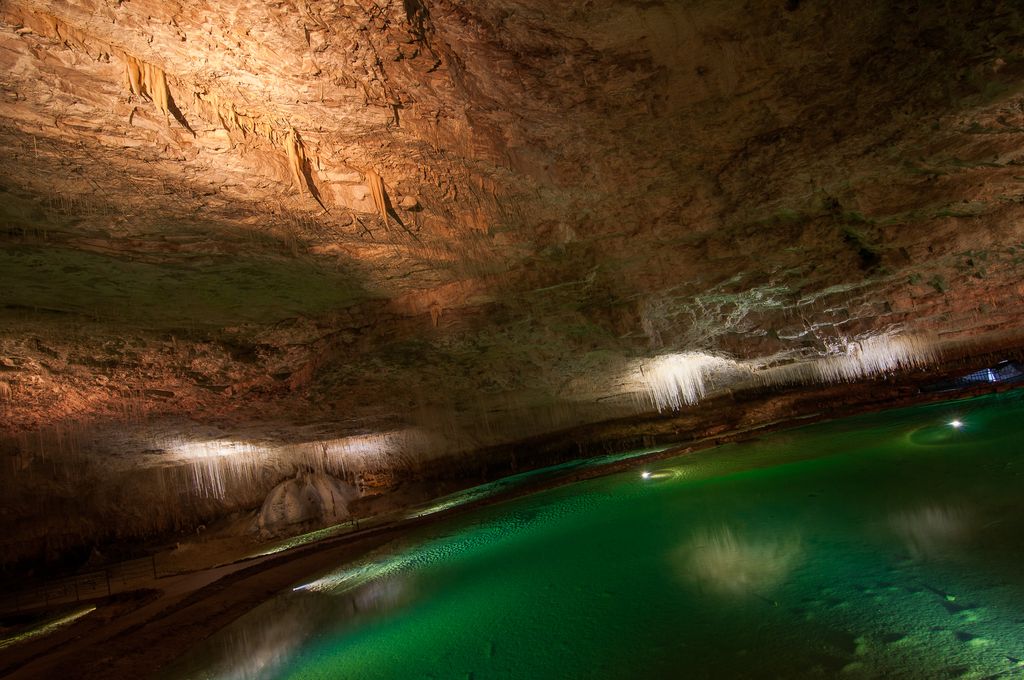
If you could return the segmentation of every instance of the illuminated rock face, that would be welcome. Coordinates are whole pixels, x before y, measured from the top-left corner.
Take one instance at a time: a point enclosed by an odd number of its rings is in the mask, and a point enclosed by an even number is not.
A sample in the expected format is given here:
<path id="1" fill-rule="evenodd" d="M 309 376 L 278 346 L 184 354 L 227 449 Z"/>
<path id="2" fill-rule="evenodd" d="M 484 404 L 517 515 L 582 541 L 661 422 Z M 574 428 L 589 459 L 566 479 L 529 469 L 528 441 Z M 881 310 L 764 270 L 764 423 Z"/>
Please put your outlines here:
<path id="1" fill-rule="evenodd" d="M 1017 8 L 981 9 L 966 0 L 936 8 L 878 1 L 845 8 L 808 3 L 672 3 L 413 0 L 302 3 L 10 0 L 0 6 L 0 143 L 7 161 L 0 173 L 0 431 L 10 473 L 47 467 L 38 458 L 86 453 L 112 468 L 162 464 L 146 429 L 208 427 L 236 440 L 290 445 L 411 428 L 425 430 L 453 453 L 663 406 L 691 409 L 691 397 L 729 385 L 695 374 L 647 385 L 632 373 L 667 356 L 699 354 L 756 372 L 782 368 L 762 384 L 795 383 L 817 375 L 851 381 L 880 370 L 928 367 L 920 354 L 877 353 L 878 338 L 930 338 L 944 346 L 921 349 L 930 360 L 951 343 L 970 342 L 972 351 L 1017 343 L 1024 234 L 1020 181 L 1024 23 Z M 789 363 L 825 359 L 814 369 Z"/>
<path id="2" fill-rule="evenodd" d="M 293 531 L 302 525 L 317 524 L 333 524 L 346 520 L 349 516 L 348 503 L 358 498 L 359 494 L 355 489 L 343 482 L 325 474 L 305 473 L 277 485 L 267 497 L 257 517 L 257 528 L 261 536 L 273 536 Z"/>

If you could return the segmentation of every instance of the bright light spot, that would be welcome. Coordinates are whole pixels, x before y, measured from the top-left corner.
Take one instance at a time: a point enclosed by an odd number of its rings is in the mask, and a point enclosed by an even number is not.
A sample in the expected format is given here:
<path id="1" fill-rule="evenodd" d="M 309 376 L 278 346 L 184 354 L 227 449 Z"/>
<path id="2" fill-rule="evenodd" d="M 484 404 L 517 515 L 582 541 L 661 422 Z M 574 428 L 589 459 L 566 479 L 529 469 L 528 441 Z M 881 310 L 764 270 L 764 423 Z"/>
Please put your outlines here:
<path id="1" fill-rule="evenodd" d="M 962 427 L 963 425 L 962 421 L 961 421 L 957 419 L 953 419 L 949 424 L 952 428 L 958 429 Z"/>
<path id="2" fill-rule="evenodd" d="M 663 468 L 652 471 L 642 471 L 641 476 L 644 480 L 655 481 L 660 481 L 674 479 L 681 475 L 681 471 L 676 468 Z"/>

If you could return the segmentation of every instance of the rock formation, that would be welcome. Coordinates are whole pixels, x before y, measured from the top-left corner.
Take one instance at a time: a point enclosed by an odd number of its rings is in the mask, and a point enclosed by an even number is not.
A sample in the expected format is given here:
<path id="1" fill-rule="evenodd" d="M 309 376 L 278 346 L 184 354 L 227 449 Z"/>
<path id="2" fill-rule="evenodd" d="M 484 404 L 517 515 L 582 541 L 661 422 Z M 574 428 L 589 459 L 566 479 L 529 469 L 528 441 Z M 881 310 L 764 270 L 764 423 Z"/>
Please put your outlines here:
<path id="1" fill-rule="evenodd" d="M 176 530 L 215 511 L 216 489 L 249 507 L 301 464 L 354 481 L 444 460 L 473 469 L 472 452 L 529 436 L 657 411 L 688 413 L 715 391 L 873 378 L 1020 343 L 1023 243 L 1024 17 L 1016 4 L 994 1 L 823 3 L 803 1 L 701 3 L 505 0 L 305 1 L 4 0 L 0 5 L 0 239 L 0 448 L 5 524 L 24 528 L 11 542 L 81 540 L 85 527 L 54 528 L 55 516 L 80 516 L 141 477 L 166 500 L 166 520 L 152 525 L 142 509 L 132 534 Z M 17 502 L 26 485 L 50 500 L 37 511 Z M 670 358 L 711 356 L 708 374 Z M 96 480 L 106 497 L 90 499 L 82 479 Z M 644 371 L 667 364 L 682 372 L 654 378 Z"/>
<path id="2" fill-rule="evenodd" d="M 348 503 L 360 497 L 358 492 L 347 484 L 328 475 L 311 473 L 301 473 L 294 478 L 284 481 L 273 489 L 264 501 L 256 519 L 256 528 L 262 536 L 274 536 L 294 531 L 303 525 L 318 524 L 332 524 L 344 521 L 349 517 Z"/>

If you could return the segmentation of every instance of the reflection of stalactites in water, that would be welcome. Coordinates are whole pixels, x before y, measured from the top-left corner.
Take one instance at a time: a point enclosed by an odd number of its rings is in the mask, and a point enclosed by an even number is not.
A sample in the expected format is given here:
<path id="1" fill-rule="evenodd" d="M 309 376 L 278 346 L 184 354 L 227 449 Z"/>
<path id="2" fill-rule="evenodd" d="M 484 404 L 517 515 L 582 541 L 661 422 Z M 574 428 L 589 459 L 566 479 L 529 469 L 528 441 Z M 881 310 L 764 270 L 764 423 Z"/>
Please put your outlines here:
<path id="1" fill-rule="evenodd" d="M 295 592 L 277 597 L 258 607 L 189 655 L 189 667 L 173 667 L 165 677 L 209 677 L 221 680 L 253 680 L 276 677 L 296 653 L 314 637 L 337 634 L 367 620 L 381 616 L 402 607 L 413 599 L 415 591 L 408 576 L 390 575 L 339 593 Z M 205 669 L 201 675 L 190 672 L 200 668 Z"/>
<path id="2" fill-rule="evenodd" d="M 689 541 L 676 550 L 674 558 L 686 577 L 695 581 L 703 588 L 707 588 L 723 595 L 738 595 L 753 594 L 763 598 L 765 592 L 782 582 L 796 564 L 801 554 L 801 542 L 798 536 L 738 536 L 727 525 L 714 529 L 707 529 L 696 532 Z"/>
<path id="3" fill-rule="evenodd" d="M 397 576 L 373 581 L 349 593 L 346 600 L 350 601 L 356 612 L 382 614 L 398 608 L 404 604 L 409 598 L 408 580 Z"/>
<path id="4" fill-rule="evenodd" d="M 957 506 L 927 505 L 912 510 L 896 513 L 890 516 L 889 525 L 902 540 L 910 556 L 915 559 L 926 559 L 947 556 L 956 551 L 969 532 L 970 524 L 967 512 Z"/>

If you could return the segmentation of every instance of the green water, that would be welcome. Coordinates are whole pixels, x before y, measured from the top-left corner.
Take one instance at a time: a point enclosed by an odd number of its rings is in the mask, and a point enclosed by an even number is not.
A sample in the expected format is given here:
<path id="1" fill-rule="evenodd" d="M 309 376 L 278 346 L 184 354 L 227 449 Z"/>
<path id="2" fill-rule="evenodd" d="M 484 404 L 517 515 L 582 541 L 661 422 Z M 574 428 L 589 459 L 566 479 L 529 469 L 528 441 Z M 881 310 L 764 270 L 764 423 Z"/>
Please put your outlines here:
<path id="1" fill-rule="evenodd" d="M 848 419 L 765 436 L 755 441 L 713 449 L 620 474 L 547 491 L 452 518 L 385 547 L 364 560 L 309 579 L 252 612 L 196 649 L 169 673 L 174 678 L 746 678 L 1024 678 L 1024 402 L 1019 392 Z"/>

